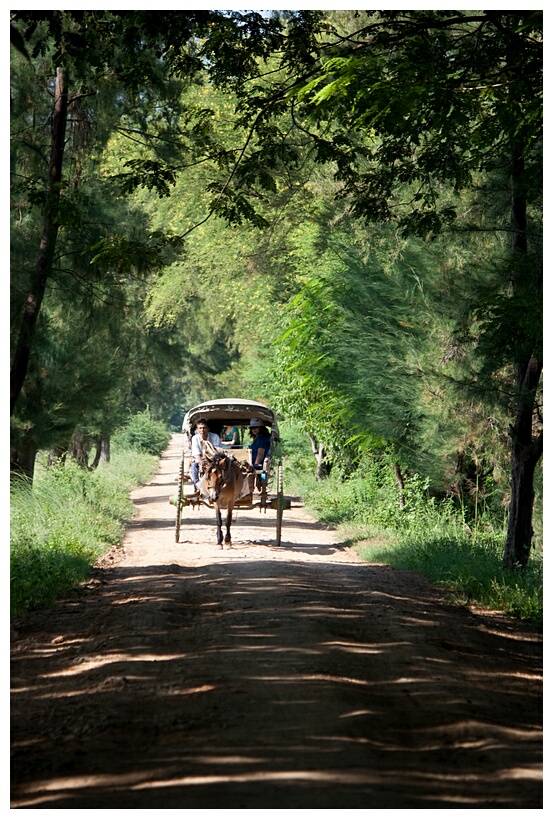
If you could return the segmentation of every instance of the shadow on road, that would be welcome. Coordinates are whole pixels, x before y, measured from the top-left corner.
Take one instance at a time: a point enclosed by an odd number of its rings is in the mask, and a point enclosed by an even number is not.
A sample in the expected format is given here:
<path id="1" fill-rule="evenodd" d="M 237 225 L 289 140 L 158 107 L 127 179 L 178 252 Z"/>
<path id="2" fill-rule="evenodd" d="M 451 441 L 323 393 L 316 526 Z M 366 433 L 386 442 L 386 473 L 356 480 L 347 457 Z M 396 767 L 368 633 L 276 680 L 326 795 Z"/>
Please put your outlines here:
<path id="1" fill-rule="evenodd" d="M 12 656 L 12 808 L 541 808 L 541 690 L 539 685 L 541 650 L 539 635 L 521 626 L 444 605 L 430 586 L 412 576 L 383 567 L 344 564 L 222 560 L 218 563 L 194 568 L 180 566 L 120 567 L 99 571 L 90 587 L 49 612 L 30 617 Z"/>

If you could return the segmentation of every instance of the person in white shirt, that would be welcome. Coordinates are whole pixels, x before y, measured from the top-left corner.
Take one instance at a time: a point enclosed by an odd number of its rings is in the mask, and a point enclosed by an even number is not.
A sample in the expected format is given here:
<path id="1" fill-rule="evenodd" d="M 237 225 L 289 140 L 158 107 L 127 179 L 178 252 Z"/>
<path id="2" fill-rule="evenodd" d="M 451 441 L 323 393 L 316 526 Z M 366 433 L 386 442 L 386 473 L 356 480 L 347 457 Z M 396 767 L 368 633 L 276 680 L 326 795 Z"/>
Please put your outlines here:
<path id="1" fill-rule="evenodd" d="M 210 454 L 213 450 L 221 447 L 221 440 L 218 434 L 210 432 L 208 423 L 206 419 L 202 418 L 197 423 L 195 428 L 196 432 L 192 438 L 191 445 L 191 454 L 194 458 L 190 470 L 190 476 L 196 488 L 198 488 L 200 463 L 205 454 Z"/>

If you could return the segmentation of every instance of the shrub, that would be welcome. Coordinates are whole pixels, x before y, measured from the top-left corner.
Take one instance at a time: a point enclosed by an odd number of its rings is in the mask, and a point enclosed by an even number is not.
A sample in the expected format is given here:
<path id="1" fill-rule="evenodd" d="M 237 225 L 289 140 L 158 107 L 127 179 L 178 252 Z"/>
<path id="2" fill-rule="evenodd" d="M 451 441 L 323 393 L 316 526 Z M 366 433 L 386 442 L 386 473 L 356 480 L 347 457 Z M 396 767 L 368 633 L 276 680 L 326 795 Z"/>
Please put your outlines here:
<path id="1" fill-rule="evenodd" d="M 431 530 L 425 535 L 421 532 L 415 535 L 405 534 L 383 548 L 368 546 L 361 550 L 361 556 L 370 561 L 383 562 L 411 571 L 420 573 L 436 584 L 449 591 L 455 602 L 480 605 L 485 608 L 500 610 L 509 615 L 540 624 L 543 618 L 543 575 L 541 558 L 537 555 L 524 572 L 506 572 L 502 569 L 503 533 L 477 532 L 471 535 L 456 528 L 445 526 L 440 530 Z"/>
<path id="2" fill-rule="evenodd" d="M 112 445 L 121 449 L 133 449 L 159 456 L 168 445 L 171 435 L 167 428 L 162 422 L 156 421 L 151 417 L 149 407 L 144 412 L 131 416 L 127 424 L 112 436 Z"/>
<path id="3" fill-rule="evenodd" d="M 360 555 L 370 562 L 383 562 L 424 575 L 433 582 L 449 590 L 457 601 L 500 610 L 510 615 L 538 623 L 542 621 L 543 603 L 543 577 L 541 551 L 535 550 L 530 564 L 524 573 L 507 573 L 501 569 L 505 536 L 505 522 L 485 515 L 467 525 L 462 508 L 457 508 L 452 498 L 438 499 L 429 495 L 427 481 L 416 475 L 405 480 L 403 495 L 404 505 L 400 506 L 398 489 L 391 461 L 385 456 L 372 459 L 345 481 L 334 477 L 311 485 L 305 494 L 305 502 L 321 521 L 340 526 L 343 535 L 348 541 L 360 544 Z"/>
<path id="4" fill-rule="evenodd" d="M 157 458 L 137 451 L 114 451 L 111 463 L 102 463 L 96 471 L 88 472 L 70 460 L 49 470 L 37 470 L 33 485 L 24 480 L 15 480 L 11 487 L 10 587 L 12 613 L 19 616 L 30 610 L 49 606 L 88 577 L 92 566 L 98 556 L 121 541 L 124 530 L 124 522 L 132 516 L 133 508 L 128 494 L 136 485 L 149 479 L 157 464 Z"/>

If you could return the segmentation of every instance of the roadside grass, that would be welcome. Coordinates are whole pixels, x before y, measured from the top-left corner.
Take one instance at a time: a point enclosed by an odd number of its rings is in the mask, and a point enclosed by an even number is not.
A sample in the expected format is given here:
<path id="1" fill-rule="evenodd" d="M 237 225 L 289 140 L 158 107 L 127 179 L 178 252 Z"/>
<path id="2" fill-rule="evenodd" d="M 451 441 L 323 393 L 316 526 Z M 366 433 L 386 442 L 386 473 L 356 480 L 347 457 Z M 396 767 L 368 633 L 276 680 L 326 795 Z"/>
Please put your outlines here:
<path id="1" fill-rule="evenodd" d="M 101 463 L 96 471 L 89 472 L 68 459 L 67 464 L 46 470 L 38 463 L 33 484 L 21 479 L 12 480 L 10 496 L 10 607 L 12 616 L 20 616 L 32 610 L 49 607 L 59 598 L 88 578 L 94 561 L 111 547 L 120 543 L 124 533 L 124 524 L 132 517 L 133 507 L 129 496 L 132 489 L 148 481 L 157 468 L 158 457 L 137 449 L 115 449 L 109 463 Z"/>
<path id="2" fill-rule="evenodd" d="M 519 619 L 539 624 L 543 623 L 543 566 L 539 555 L 534 555 L 525 572 L 506 572 L 502 568 L 503 537 L 484 533 L 464 536 L 444 531 L 426 535 L 421 533 L 394 539 L 387 545 L 374 545 L 369 538 L 358 541 L 358 550 L 361 557 L 370 562 L 385 563 L 423 575 L 436 585 L 448 591 L 450 601 L 463 605 L 474 605 L 489 610 L 496 610 Z"/>
<path id="3" fill-rule="evenodd" d="M 510 616 L 536 624 L 543 623 L 543 563 L 541 546 L 533 551 L 526 571 L 507 572 L 502 569 L 503 548 L 506 534 L 504 519 L 495 520 L 489 512 L 482 514 L 477 522 L 466 520 L 466 514 L 451 499 L 439 500 L 429 495 L 426 482 L 417 476 L 406 482 L 403 509 L 399 506 L 397 486 L 392 470 L 381 462 L 344 480 L 332 476 L 322 482 L 314 479 L 314 458 L 310 462 L 308 479 L 304 479 L 297 467 L 301 459 L 297 453 L 284 461 L 285 492 L 302 495 L 307 507 L 320 521 L 335 526 L 342 541 L 354 546 L 361 557 L 369 562 L 384 563 L 426 576 L 432 583 L 449 592 L 449 599 L 461 605 L 472 605 L 486 609 L 500 611 Z"/>

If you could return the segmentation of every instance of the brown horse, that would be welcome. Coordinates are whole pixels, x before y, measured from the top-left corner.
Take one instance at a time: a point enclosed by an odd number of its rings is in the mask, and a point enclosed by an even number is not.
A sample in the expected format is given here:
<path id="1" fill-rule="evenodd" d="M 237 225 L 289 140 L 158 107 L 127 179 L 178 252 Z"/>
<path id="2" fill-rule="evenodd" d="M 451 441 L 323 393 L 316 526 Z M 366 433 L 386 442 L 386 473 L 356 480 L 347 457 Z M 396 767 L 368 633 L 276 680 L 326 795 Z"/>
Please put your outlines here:
<path id="1" fill-rule="evenodd" d="M 231 545 L 231 536 L 230 532 L 235 501 L 242 491 L 244 478 L 240 463 L 234 457 L 219 451 L 210 458 L 205 458 L 203 464 L 203 481 L 204 489 L 215 509 L 217 529 L 217 542 L 223 549 L 222 521 L 221 508 L 227 508 L 226 531 L 224 541 L 226 545 Z"/>

